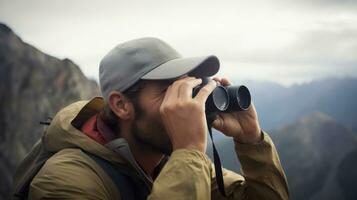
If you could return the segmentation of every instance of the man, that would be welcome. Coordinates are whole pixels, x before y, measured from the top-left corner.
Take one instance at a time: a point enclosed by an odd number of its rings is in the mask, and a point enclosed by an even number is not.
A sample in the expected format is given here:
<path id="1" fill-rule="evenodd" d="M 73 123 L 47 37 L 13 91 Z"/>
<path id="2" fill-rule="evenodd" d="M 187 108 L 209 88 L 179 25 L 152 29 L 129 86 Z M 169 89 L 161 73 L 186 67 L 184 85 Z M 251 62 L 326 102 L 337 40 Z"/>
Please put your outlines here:
<path id="1" fill-rule="evenodd" d="M 100 65 L 100 86 L 104 98 L 95 98 L 88 102 L 84 101 L 75 103 L 63 109 L 56 115 L 43 138 L 45 148 L 51 152 L 56 152 L 44 165 L 30 183 L 29 199 L 121 199 L 127 190 L 116 186 L 113 176 L 94 161 L 99 158 L 116 166 L 125 166 L 133 178 L 142 181 L 142 186 L 148 190 L 146 199 L 289 199 L 286 179 L 274 146 L 269 136 L 261 130 L 253 103 L 247 111 L 236 113 L 225 113 L 219 114 L 212 126 L 234 140 L 236 153 L 242 165 L 243 176 L 223 168 L 226 198 L 219 193 L 214 168 L 205 153 L 207 145 L 207 128 L 205 112 L 205 101 L 218 83 L 227 86 L 231 83 L 226 79 L 216 77 L 201 89 L 196 96 L 192 97 L 192 89 L 203 82 L 200 78 L 214 75 L 219 69 L 219 62 L 216 56 L 182 58 L 174 49 L 164 42 L 155 38 L 142 38 L 118 45 L 103 58 Z"/>

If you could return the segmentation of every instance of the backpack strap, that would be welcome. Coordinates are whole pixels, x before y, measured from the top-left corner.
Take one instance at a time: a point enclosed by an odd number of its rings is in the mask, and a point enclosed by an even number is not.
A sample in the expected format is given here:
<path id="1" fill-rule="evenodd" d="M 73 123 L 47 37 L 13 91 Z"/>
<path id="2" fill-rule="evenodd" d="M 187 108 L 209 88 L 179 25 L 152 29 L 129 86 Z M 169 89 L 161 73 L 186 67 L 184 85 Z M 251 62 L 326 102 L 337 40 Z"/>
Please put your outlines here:
<path id="1" fill-rule="evenodd" d="M 82 151 L 98 164 L 107 174 L 113 181 L 118 189 L 122 200 L 131 200 L 136 199 L 140 200 L 142 199 L 146 199 L 150 192 L 146 185 L 142 182 L 139 182 L 136 177 L 135 179 L 133 176 L 130 172 L 128 168 L 123 166 L 115 166 L 108 161 L 93 154 L 82 150 Z"/>
<path id="2" fill-rule="evenodd" d="M 13 182 L 11 194 L 11 199 L 28 199 L 29 190 L 31 182 L 36 175 L 40 170 L 45 163 L 54 153 L 45 151 L 42 143 L 42 139 L 36 142 L 36 143 L 32 149 L 25 158 L 16 169 L 13 179 Z"/>

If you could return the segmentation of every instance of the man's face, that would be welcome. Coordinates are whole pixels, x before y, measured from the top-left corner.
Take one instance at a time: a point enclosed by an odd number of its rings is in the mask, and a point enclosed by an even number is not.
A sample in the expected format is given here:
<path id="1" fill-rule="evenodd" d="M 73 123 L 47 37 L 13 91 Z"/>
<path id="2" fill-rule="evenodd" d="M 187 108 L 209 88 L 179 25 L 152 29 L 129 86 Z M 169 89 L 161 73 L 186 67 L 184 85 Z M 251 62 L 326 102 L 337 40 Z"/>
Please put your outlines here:
<path id="1" fill-rule="evenodd" d="M 135 119 L 132 125 L 132 132 L 134 136 L 138 143 L 148 150 L 162 153 L 167 154 L 171 154 L 172 150 L 172 145 L 161 119 L 159 109 L 163 100 L 165 96 L 166 90 L 173 81 L 145 81 L 144 87 L 140 91 L 138 95 L 137 100 L 133 102 L 135 107 Z"/>

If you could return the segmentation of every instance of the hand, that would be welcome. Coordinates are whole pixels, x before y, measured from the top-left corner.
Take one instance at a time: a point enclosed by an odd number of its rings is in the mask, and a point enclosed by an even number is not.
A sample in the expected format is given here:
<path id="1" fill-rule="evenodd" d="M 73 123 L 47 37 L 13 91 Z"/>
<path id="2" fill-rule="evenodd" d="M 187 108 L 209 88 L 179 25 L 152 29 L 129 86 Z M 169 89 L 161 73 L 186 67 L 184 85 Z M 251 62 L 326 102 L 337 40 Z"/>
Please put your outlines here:
<path id="1" fill-rule="evenodd" d="M 220 113 L 214 121 L 212 127 L 220 131 L 224 134 L 232 137 L 237 141 L 241 143 L 251 144 L 258 143 L 261 139 L 261 131 L 257 115 L 254 104 L 252 102 L 250 106 L 246 111 L 233 112 L 229 113 Z M 232 85 L 231 84 L 228 79 L 215 77 L 213 79 L 221 83 L 221 85 L 226 86 Z"/>
<path id="2" fill-rule="evenodd" d="M 218 84 L 212 80 L 200 90 L 196 96 L 192 99 L 192 89 L 202 83 L 202 79 L 197 79 L 193 77 L 186 77 L 176 81 L 168 87 L 163 101 L 160 107 L 160 114 L 164 125 L 173 146 L 173 150 L 185 148 L 186 149 L 196 149 L 203 152 L 206 152 L 207 132 L 207 127 L 205 111 L 205 102 L 209 95 Z"/>

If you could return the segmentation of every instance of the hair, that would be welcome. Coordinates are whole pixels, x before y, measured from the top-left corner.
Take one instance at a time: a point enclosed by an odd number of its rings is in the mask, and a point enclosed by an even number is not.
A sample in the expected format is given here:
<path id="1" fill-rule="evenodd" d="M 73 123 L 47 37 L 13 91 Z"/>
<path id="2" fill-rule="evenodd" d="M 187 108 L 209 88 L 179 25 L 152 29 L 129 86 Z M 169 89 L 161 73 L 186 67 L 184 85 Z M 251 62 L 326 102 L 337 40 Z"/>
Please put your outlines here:
<path id="1" fill-rule="evenodd" d="M 108 127 L 113 131 L 118 134 L 121 132 L 120 126 L 119 123 L 120 119 L 111 109 L 108 103 L 106 102 L 99 115 L 99 116 Z M 144 82 L 143 80 L 138 80 L 134 85 L 127 89 L 123 92 L 124 96 L 128 99 L 133 103 L 135 109 L 137 109 L 138 105 L 138 95 L 141 89 L 143 88 Z"/>

